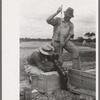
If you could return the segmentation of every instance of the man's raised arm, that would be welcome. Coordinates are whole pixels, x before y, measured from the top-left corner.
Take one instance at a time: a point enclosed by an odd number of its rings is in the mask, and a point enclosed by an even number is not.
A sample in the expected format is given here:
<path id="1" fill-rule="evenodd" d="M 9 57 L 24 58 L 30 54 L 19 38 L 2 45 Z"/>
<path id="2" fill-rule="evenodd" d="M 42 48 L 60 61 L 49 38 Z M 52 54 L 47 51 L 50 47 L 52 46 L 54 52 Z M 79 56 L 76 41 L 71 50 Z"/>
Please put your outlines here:
<path id="1" fill-rule="evenodd" d="M 48 24 L 52 24 L 53 23 L 53 19 L 56 15 L 60 13 L 62 9 L 60 6 L 57 11 L 58 12 L 56 12 L 47 18 L 46 20 Z"/>

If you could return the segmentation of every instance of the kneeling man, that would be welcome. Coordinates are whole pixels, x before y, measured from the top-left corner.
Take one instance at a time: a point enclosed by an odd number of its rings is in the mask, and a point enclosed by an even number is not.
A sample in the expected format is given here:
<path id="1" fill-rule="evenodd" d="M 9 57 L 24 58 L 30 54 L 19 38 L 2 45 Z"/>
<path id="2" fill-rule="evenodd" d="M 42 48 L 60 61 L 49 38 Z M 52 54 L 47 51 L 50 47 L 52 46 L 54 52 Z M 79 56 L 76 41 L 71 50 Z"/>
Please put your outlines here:
<path id="1" fill-rule="evenodd" d="M 53 47 L 54 46 L 52 46 L 48 44 L 46 45 L 45 45 L 34 51 L 27 59 L 29 65 L 32 65 L 30 66 L 26 66 L 26 68 L 25 68 L 27 73 L 29 73 L 31 77 L 31 74 L 35 74 L 38 75 L 44 72 L 50 71 L 54 71 L 54 70 L 58 71 L 59 75 L 60 75 L 61 83 L 61 88 L 66 90 L 67 86 L 67 74 L 65 70 L 63 69 L 62 65 L 58 60 L 59 55 L 57 55 L 53 52 L 55 51 Z M 35 67 L 35 71 L 34 69 Z"/>

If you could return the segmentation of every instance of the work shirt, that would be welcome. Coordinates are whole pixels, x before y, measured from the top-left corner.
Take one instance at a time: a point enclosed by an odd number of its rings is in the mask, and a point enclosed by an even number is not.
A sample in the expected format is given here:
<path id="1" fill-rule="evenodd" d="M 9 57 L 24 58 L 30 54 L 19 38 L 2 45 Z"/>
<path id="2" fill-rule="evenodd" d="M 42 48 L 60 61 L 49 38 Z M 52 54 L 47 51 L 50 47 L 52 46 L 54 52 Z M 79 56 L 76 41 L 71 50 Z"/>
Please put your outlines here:
<path id="1" fill-rule="evenodd" d="M 47 21 L 47 23 L 52 25 L 53 27 L 54 25 L 53 34 L 52 41 L 55 41 L 60 42 L 61 40 L 60 36 L 62 35 L 64 40 L 66 39 L 69 34 L 72 35 L 74 34 L 74 26 L 72 22 L 71 21 L 69 22 L 63 21 L 65 20 L 58 17 L 56 18 L 55 18 L 49 21 Z M 61 23 L 62 21 L 62 25 Z"/>
<path id="2" fill-rule="evenodd" d="M 37 67 L 42 70 L 44 71 L 48 71 L 55 70 L 54 65 L 54 63 L 50 61 L 44 59 L 42 54 L 41 54 L 39 50 L 37 50 L 33 51 L 33 52 L 27 59 L 28 63 L 33 66 Z"/>
<path id="3" fill-rule="evenodd" d="M 34 66 L 39 66 L 37 67 L 42 66 L 43 66 L 43 62 L 44 62 L 42 58 L 42 56 L 39 51 L 40 50 L 34 50 L 32 54 L 29 56 L 27 60 L 28 60 L 29 64 L 33 65 Z"/>

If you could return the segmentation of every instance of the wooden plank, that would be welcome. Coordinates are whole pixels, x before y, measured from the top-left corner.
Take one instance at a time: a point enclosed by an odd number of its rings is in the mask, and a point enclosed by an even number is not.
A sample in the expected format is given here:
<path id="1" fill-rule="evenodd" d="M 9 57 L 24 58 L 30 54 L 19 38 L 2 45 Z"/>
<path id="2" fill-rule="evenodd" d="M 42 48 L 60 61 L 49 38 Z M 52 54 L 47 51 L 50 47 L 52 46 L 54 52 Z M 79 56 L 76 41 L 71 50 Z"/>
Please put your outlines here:
<path id="1" fill-rule="evenodd" d="M 89 85 L 94 84 L 95 85 L 96 80 L 94 79 L 87 78 L 83 77 L 82 80 L 83 82 L 89 84 Z"/>
<path id="2" fill-rule="evenodd" d="M 94 91 L 85 90 L 83 89 L 77 88 L 73 86 L 69 85 L 68 88 L 69 86 L 70 91 L 78 94 L 82 94 L 86 95 L 91 96 L 94 98 L 96 97 L 96 95 Z"/>
<path id="3" fill-rule="evenodd" d="M 83 87 L 82 84 L 78 83 L 73 81 L 74 82 L 70 82 L 70 86 L 71 85 L 78 88 L 82 88 Z"/>
<path id="4" fill-rule="evenodd" d="M 82 77 L 83 84 L 83 88 L 86 89 L 95 91 L 95 86 L 96 88 L 95 81 L 96 83 L 95 76 L 96 75 L 84 72 L 83 74 L 82 72 L 83 79 Z"/>
<path id="5" fill-rule="evenodd" d="M 94 83 L 95 85 L 96 79 L 94 78 L 82 77 L 83 82 L 87 82 Z"/>
<path id="6" fill-rule="evenodd" d="M 91 73 L 92 74 L 96 74 L 96 69 L 88 69 L 90 70 L 86 70 L 83 72 Z"/>
<path id="7" fill-rule="evenodd" d="M 83 88 L 90 90 L 95 91 L 96 87 L 95 81 L 94 80 L 90 81 L 86 80 L 83 80 Z"/>
<path id="8" fill-rule="evenodd" d="M 89 90 L 95 91 L 95 86 L 96 88 L 95 84 L 91 84 L 84 82 L 85 83 L 80 83 L 73 81 L 69 82 L 71 85 L 77 87 Z"/>
<path id="9" fill-rule="evenodd" d="M 68 76 L 74 76 L 72 77 L 77 76 L 81 76 L 85 78 L 86 78 L 90 79 L 88 78 L 93 79 L 95 80 L 95 76 L 96 78 L 95 74 L 91 74 L 86 72 L 76 70 L 70 69 L 68 73 Z"/>
<path id="10" fill-rule="evenodd" d="M 92 74 L 78 70 L 74 69 L 69 69 L 68 76 L 69 80 L 69 84 L 70 84 L 76 87 L 80 87 L 81 88 L 90 90 L 95 91 L 95 86 L 96 88 L 95 82 L 96 82 L 95 78 L 95 74 Z"/>
<path id="11" fill-rule="evenodd" d="M 95 78 L 96 77 L 95 74 L 90 74 L 92 73 L 85 72 L 81 70 L 73 69 L 69 69 L 68 72 L 68 74 L 70 74 L 82 76 L 90 78 Z"/>
<path id="12" fill-rule="evenodd" d="M 69 82 L 70 82 L 72 81 L 77 82 L 82 84 L 82 77 L 81 76 L 73 75 L 68 75 Z"/>
<path id="13" fill-rule="evenodd" d="M 81 71 L 79 70 L 73 69 L 69 69 L 68 72 L 68 74 L 80 75 L 81 73 Z"/>
<path id="14" fill-rule="evenodd" d="M 93 78 L 92 76 L 91 77 L 86 77 L 87 75 L 85 76 L 84 74 L 82 75 L 82 74 L 81 75 L 75 75 L 75 74 L 72 74 L 70 73 L 68 74 L 68 77 L 69 77 L 69 81 L 75 81 L 75 82 L 79 82 L 82 83 L 84 80 L 85 82 L 89 82 L 89 83 L 95 83 L 95 78 Z M 84 76 L 83 76 L 84 75 Z"/>
<path id="15" fill-rule="evenodd" d="M 95 87 L 92 83 L 92 85 L 87 85 L 89 84 L 85 83 L 82 85 L 83 90 L 84 89 L 95 91 L 96 87 L 96 85 Z"/>
<path id="16" fill-rule="evenodd" d="M 69 73 L 68 76 L 68 77 L 72 77 L 78 79 L 82 79 L 82 76 L 80 75 L 73 74 Z"/>
<path id="17" fill-rule="evenodd" d="M 68 80 L 70 84 L 72 84 L 78 87 L 81 86 L 82 82 L 82 76 L 80 75 L 80 71 L 71 69 L 69 69 L 68 72 L 68 79 L 70 80 Z"/>
<path id="18" fill-rule="evenodd" d="M 96 78 L 95 74 L 93 74 L 85 72 L 81 72 L 81 75 L 84 77 L 86 77 L 94 79 Z"/>

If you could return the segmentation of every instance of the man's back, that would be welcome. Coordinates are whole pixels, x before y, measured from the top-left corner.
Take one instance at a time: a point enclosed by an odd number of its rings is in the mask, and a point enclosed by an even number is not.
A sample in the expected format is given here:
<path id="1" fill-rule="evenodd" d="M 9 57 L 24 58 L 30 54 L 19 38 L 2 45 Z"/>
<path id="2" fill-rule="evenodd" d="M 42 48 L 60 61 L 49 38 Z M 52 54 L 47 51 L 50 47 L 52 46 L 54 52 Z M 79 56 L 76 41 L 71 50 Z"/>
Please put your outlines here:
<path id="1" fill-rule="evenodd" d="M 37 63 L 41 63 L 41 55 L 39 51 L 40 50 L 34 50 L 32 54 L 27 58 L 28 63 L 31 65 L 38 66 Z"/>
<path id="2" fill-rule="evenodd" d="M 39 50 L 35 50 L 27 59 L 28 63 L 33 66 L 37 67 L 42 70 L 47 72 L 48 71 L 55 70 L 54 63 L 50 60 L 49 59 L 45 60 L 42 54 L 41 54 Z"/>

